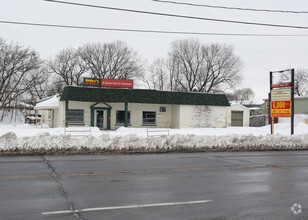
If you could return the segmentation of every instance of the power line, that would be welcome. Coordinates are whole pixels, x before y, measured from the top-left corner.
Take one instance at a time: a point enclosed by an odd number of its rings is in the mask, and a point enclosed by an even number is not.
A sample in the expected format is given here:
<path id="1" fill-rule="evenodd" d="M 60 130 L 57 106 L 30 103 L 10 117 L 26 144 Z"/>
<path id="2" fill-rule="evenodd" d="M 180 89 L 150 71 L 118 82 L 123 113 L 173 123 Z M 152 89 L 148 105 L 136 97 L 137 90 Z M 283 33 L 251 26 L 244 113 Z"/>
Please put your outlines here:
<path id="1" fill-rule="evenodd" d="M 303 29 L 308 29 L 308 26 L 285 25 L 280 24 L 260 23 L 256 22 L 240 21 L 221 19 L 211 18 L 199 17 L 183 15 L 173 14 L 162 13 L 156 12 L 144 11 L 128 9 L 111 7 L 102 6 L 77 3 L 63 1 L 53 0 L 42 0 L 44 1 L 56 3 L 66 4 L 78 6 L 88 7 L 104 9 L 111 10 L 122 11 L 134 13 L 148 14 L 149 15 L 164 16 L 182 18 L 188 19 L 203 20 L 216 22 L 231 23 L 249 25 L 263 26 L 272 27 L 284 28 Z"/>
<path id="2" fill-rule="evenodd" d="M 186 2 L 182 2 L 163 0 L 150 0 L 152 1 L 161 3 L 165 3 L 181 5 L 185 5 L 199 7 L 203 7 L 219 9 L 236 10 L 249 11 L 262 12 L 279 13 L 283 13 L 302 14 L 308 14 L 308 11 L 302 11 L 286 10 L 268 9 L 262 9 L 250 8 L 232 7 L 223 6 L 213 5 L 201 4 L 197 4 Z"/>
<path id="3" fill-rule="evenodd" d="M 152 30 L 134 29 L 112 28 L 101 27 L 79 26 L 66 25 L 52 24 L 36 23 L 24 22 L 8 21 L 0 20 L 0 23 L 18 25 L 34 26 L 45 27 L 61 28 L 78 29 L 92 30 L 109 31 L 130 32 L 145 33 L 166 34 L 174 34 L 195 35 L 199 35 L 220 36 L 233 36 L 254 37 L 307 37 L 308 35 L 308 34 L 299 35 L 293 34 L 260 34 L 238 33 L 226 33 L 204 32 L 196 32 L 174 31 Z"/>

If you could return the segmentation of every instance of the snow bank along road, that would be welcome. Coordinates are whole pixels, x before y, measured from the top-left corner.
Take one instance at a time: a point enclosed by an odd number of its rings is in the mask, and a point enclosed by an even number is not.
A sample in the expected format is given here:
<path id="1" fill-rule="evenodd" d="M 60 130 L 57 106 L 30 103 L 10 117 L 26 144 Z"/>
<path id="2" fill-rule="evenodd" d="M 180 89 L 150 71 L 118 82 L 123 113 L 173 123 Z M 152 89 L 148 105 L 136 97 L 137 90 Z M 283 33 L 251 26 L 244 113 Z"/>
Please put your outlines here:
<path id="1" fill-rule="evenodd" d="M 269 135 L 270 127 L 268 126 L 258 128 L 244 127 L 232 127 L 216 129 L 212 128 L 176 129 L 170 129 L 169 136 L 162 132 L 160 136 L 151 136 L 147 137 L 146 129 L 122 128 L 112 131 L 102 131 L 93 127 L 91 133 L 84 133 L 81 139 L 74 137 L 69 134 L 64 134 L 63 128 L 38 128 L 28 125 L 0 125 L 0 154 L 48 154 L 77 153 L 81 154 L 90 153 L 148 153 L 171 152 L 204 152 L 227 151 L 248 151 L 271 150 L 308 150 L 308 126 L 303 123 L 298 123 L 295 128 L 295 135 L 290 136 L 290 124 L 281 124 L 275 125 L 275 135 Z"/>
<path id="2" fill-rule="evenodd" d="M 85 220 L 96 219 L 188 219 L 306 219 L 308 215 L 307 211 L 308 203 L 307 189 L 308 185 L 308 151 L 286 151 L 282 152 L 236 152 L 179 154 L 113 155 L 29 156 L 0 156 L 0 198 L 0 219 L 24 220 L 51 219 L 56 220 L 81 219 Z M 295 203 L 301 205 L 302 209 L 297 209 L 297 214 L 293 213 L 291 208 Z"/>

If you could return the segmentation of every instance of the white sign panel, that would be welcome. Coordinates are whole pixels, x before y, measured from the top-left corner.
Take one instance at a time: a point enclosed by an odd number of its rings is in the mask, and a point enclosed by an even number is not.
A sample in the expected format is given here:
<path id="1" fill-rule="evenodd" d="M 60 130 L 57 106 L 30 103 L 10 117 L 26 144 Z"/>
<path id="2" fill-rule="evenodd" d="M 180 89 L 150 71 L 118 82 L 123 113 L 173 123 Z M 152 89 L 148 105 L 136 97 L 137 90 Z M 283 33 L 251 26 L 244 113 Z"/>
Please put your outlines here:
<path id="1" fill-rule="evenodd" d="M 291 100 L 291 88 L 287 88 L 289 89 L 275 89 L 271 90 L 271 101 L 282 101 Z"/>

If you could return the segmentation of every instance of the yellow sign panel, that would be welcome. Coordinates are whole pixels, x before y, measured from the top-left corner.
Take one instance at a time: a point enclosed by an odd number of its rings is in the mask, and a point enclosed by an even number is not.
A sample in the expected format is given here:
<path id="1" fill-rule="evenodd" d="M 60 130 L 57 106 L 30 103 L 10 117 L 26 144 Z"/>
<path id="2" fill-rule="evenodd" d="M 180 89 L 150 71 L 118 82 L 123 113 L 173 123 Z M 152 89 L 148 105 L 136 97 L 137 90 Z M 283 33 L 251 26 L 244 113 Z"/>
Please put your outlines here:
<path id="1" fill-rule="evenodd" d="M 271 117 L 276 117 L 274 118 L 283 117 L 291 117 L 291 101 L 289 100 L 285 100 L 287 101 L 272 101 L 271 104 Z"/>
<path id="2" fill-rule="evenodd" d="M 271 116 L 275 118 L 282 117 L 291 117 L 291 109 L 272 109 L 271 112 Z"/>
<path id="3" fill-rule="evenodd" d="M 291 109 L 272 109 L 272 113 L 291 113 Z"/>

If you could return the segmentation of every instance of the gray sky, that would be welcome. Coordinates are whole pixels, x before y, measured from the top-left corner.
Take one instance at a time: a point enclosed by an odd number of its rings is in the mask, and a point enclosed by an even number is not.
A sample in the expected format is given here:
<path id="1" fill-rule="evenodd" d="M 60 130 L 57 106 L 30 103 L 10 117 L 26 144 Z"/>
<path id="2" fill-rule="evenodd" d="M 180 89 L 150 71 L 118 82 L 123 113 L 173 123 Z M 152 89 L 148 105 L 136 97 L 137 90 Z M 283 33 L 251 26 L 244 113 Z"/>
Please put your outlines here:
<path id="1" fill-rule="evenodd" d="M 240 87 L 250 87 L 256 94 L 256 98 L 261 99 L 266 98 L 269 91 L 269 72 L 289 68 L 308 68 L 308 36 L 304 37 L 254 37 L 232 36 L 211 36 L 168 34 L 156 34 L 125 32 L 83 30 L 15 25 L 0 23 L 0 37 L 10 41 L 17 41 L 21 44 L 32 48 L 39 52 L 42 58 L 49 58 L 64 48 L 71 47 L 77 47 L 89 42 L 110 42 L 116 40 L 123 40 L 131 47 L 138 51 L 139 55 L 150 64 L 156 58 L 166 58 L 172 40 L 188 38 L 198 38 L 203 44 L 220 43 L 234 46 L 234 51 L 242 60 L 244 64 L 242 72 L 244 79 Z M 308 35 L 308 29 L 299 29 L 266 27 L 205 21 L 140 14 L 52 3 L 41 0 L 0 0 L 0 20 L 37 23 L 114 28 L 137 29 L 195 32 L 237 33 L 260 34 L 291 34 Z M 69 0 L 74 2 L 131 9 L 183 15 L 232 20 L 302 26 L 308 26 L 308 14 L 271 13 L 247 11 L 217 9 L 160 3 L 149 0 L 82 0 Z M 238 0 L 182 0 L 177 1 L 200 4 L 217 5 L 234 7 L 268 9 L 274 9 L 303 11 L 308 10 L 308 0 L 302 0 L 260 0 L 256 1 Z"/>

